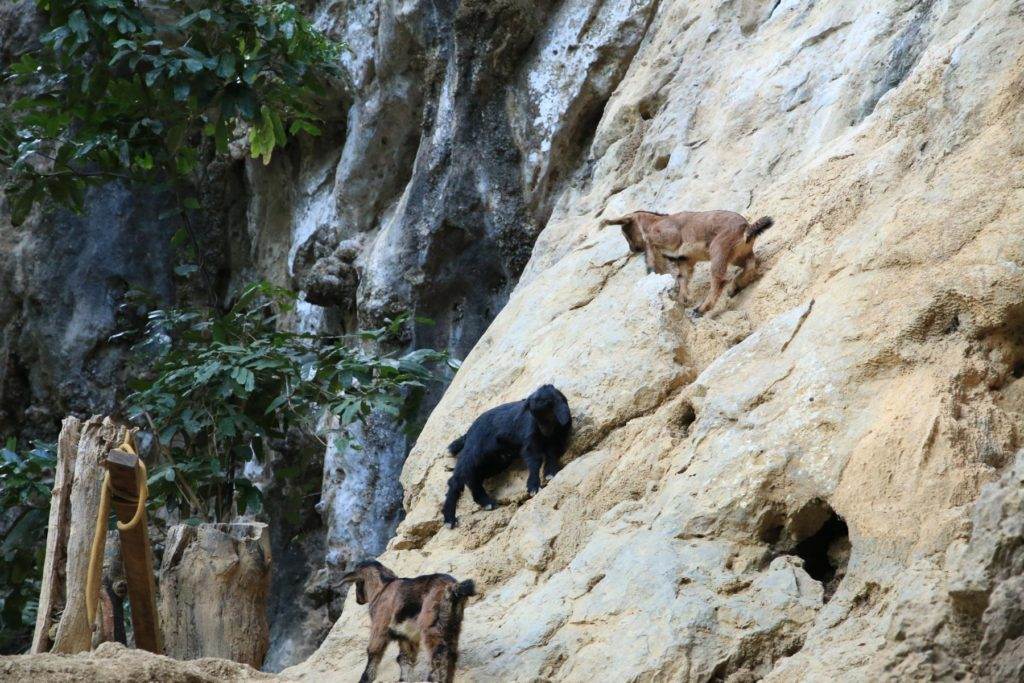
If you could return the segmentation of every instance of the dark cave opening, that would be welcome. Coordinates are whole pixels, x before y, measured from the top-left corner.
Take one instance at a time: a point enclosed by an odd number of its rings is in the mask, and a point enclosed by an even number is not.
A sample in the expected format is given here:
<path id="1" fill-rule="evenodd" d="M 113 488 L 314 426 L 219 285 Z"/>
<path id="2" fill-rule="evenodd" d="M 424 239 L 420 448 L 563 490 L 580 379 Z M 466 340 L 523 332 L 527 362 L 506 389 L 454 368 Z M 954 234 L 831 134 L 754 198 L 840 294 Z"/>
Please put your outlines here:
<path id="1" fill-rule="evenodd" d="M 795 512 L 788 515 L 778 506 L 767 509 L 757 523 L 757 539 L 772 547 L 771 558 L 787 555 L 801 557 L 805 571 L 810 577 L 823 585 L 825 602 L 832 597 L 844 577 L 851 552 L 848 525 L 823 499 L 815 498 L 807 502 Z"/>
<path id="2" fill-rule="evenodd" d="M 833 594 L 845 574 L 850 554 L 849 530 L 846 522 L 828 507 L 828 518 L 817 531 L 797 543 L 790 553 L 803 559 L 805 571 L 815 580 L 820 582 L 824 585 L 826 602 Z"/>
<path id="3" fill-rule="evenodd" d="M 1011 373 L 1014 378 L 1019 379 L 1024 377 L 1024 359 L 1018 359 L 1013 365 L 1011 369 Z"/>

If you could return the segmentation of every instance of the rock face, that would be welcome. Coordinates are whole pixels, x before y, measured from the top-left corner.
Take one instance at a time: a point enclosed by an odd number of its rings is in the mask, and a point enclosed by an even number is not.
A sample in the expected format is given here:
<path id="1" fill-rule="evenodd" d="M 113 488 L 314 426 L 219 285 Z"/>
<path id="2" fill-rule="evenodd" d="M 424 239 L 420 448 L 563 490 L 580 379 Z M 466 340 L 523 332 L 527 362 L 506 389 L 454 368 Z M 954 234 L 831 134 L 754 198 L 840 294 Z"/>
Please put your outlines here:
<path id="1" fill-rule="evenodd" d="M 1018 452 L 1014 465 L 998 481 L 983 488 L 972 517 L 973 529 L 962 555 L 951 560 L 949 564 L 953 573 L 951 596 L 957 609 L 955 614 L 963 622 L 974 627 L 967 632 L 975 639 L 968 644 L 978 647 L 981 657 L 978 671 L 994 680 L 1021 680 L 1024 676 L 1024 544 L 1024 452 Z"/>
<path id="2" fill-rule="evenodd" d="M 605 105 L 637 49 L 655 10 L 653 0 L 574 0 L 554 6 L 517 0 L 381 3 L 376 0 L 348 0 L 323 4 L 316 13 L 318 24 L 351 45 L 343 61 L 352 86 L 342 99 L 344 134 L 277 159 L 268 169 L 248 166 L 248 182 L 253 191 L 246 220 L 255 262 L 274 279 L 289 281 L 306 296 L 297 324 L 307 330 L 339 332 L 358 324 L 377 326 L 387 317 L 407 312 L 434 322 L 416 325 L 403 344 L 449 350 L 458 359 L 466 355 L 507 300 L 558 194 L 585 165 L 585 153 Z M 396 479 L 409 447 L 399 429 L 375 419 L 362 433 L 357 454 L 327 449 L 321 509 L 326 522 L 326 564 L 335 577 L 357 560 L 381 553 L 402 515 L 402 492 Z M 275 666 L 319 643 L 317 636 L 297 623 L 285 638 L 287 655 L 275 644 L 269 657 Z M 429 408 L 438 400 L 442 386 L 433 387 L 425 402 Z"/>
<path id="3" fill-rule="evenodd" d="M 480 595 L 466 607 L 460 680 L 876 680 L 1019 675 L 1020 467 L 1013 465 L 1024 408 L 1024 89 L 1024 18 L 1013 2 L 876 2 L 755 2 L 661 1 L 571 183 L 565 186 L 508 303 L 477 343 L 423 430 L 402 471 L 407 516 L 381 559 L 401 575 L 442 571 L 477 580 Z M 776 218 L 776 225 L 757 241 L 761 279 L 696 323 L 673 304 L 671 277 L 647 273 L 615 228 L 599 229 L 598 219 L 640 208 L 662 211 L 721 207 Z M 485 513 L 464 496 L 457 530 L 441 529 L 440 506 L 452 462 L 444 448 L 485 408 L 520 397 L 551 381 L 568 396 L 578 426 L 566 467 L 537 497 L 527 500 L 522 471 L 491 483 L 503 506 Z M 363 663 L 368 618 L 352 597 L 319 653 L 289 675 L 357 677 Z M 555 22 L 573 3 L 563 3 L 531 44 L 548 66 L 522 83 L 556 82 L 578 67 L 538 48 L 561 41 Z M 428 196 L 409 191 L 401 211 L 433 212 Z M 541 170 L 559 155 L 541 151 L 517 162 Z M 696 300 L 707 288 L 706 266 L 699 266 L 690 294 Z M 1003 483 L 980 497 L 981 487 L 1003 474 Z M 380 270 L 359 286 L 373 292 Z M 431 157 L 416 160 L 452 172 Z"/>
<path id="4" fill-rule="evenodd" d="M 5 433 L 27 433 L 53 438 L 49 429 L 67 413 L 112 412 L 117 391 L 122 382 L 123 347 L 106 341 L 116 330 L 117 306 L 131 287 L 148 289 L 164 302 L 172 296 L 170 231 L 156 218 L 162 209 L 160 202 L 134 196 L 124 188 L 113 186 L 92 193 L 84 216 L 71 216 L 64 213 L 39 218 L 20 230 L 0 225 L 0 290 L 0 429 Z"/>

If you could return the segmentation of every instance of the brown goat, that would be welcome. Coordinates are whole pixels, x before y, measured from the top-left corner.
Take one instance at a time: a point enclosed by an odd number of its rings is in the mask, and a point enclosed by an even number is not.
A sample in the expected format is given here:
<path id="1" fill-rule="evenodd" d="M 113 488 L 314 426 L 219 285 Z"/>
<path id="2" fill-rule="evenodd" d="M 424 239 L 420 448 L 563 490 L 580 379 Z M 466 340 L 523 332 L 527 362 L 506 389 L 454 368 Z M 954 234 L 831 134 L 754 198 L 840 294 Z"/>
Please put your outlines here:
<path id="1" fill-rule="evenodd" d="M 359 683 L 369 683 L 374 680 L 378 666 L 389 642 L 397 640 L 400 650 L 398 661 L 401 671 L 400 681 L 411 681 L 421 646 L 429 654 L 431 670 L 428 680 L 440 683 L 450 683 L 454 677 L 463 612 L 466 600 L 475 593 L 473 581 L 459 582 L 448 574 L 433 574 L 401 579 L 379 562 L 367 559 L 342 578 L 342 583 L 355 583 L 357 604 L 369 604 L 371 630 L 367 653 L 367 664 Z"/>
<path id="2" fill-rule="evenodd" d="M 644 251 L 648 272 L 675 274 L 678 287 L 677 299 L 680 305 L 684 304 L 688 285 L 695 263 L 706 260 L 711 261 L 711 288 L 703 302 L 692 311 L 695 318 L 709 311 L 716 303 L 724 287 L 729 264 L 739 265 L 743 271 L 733 281 L 732 293 L 749 284 L 756 272 L 756 258 L 753 253 L 753 243 L 757 236 L 771 227 L 774 221 L 766 216 L 759 219 L 752 225 L 737 212 L 720 211 L 682 212 L 669 215 L 644 211 L 638 211 L 616 218 L 603 220 L 601 225 L 621 225 L 623 233 L 631 251 L 637 253 Z M 669 266 L 669 259 L 674 263 L 674 267 Z"/>

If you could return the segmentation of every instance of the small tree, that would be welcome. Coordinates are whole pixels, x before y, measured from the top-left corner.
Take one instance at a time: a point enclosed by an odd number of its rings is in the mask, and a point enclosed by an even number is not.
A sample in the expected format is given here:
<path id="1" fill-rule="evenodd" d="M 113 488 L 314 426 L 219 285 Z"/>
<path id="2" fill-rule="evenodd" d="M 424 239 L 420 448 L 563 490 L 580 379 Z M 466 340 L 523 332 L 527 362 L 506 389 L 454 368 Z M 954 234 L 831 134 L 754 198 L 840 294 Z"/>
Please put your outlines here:
<path id="1" fill-rule="evenodd" d="M 152 372 L 128 383 L 134 391 L 126 400 L 130 416 L 144 420 L 156 434 L 167 459 L 150 472 L 151 493 L 156 505 L 166 505 L 184 516 L 216 521 L 230 518 L 236 502 L 239 513 L 259 507 L 260 491 L 240 473 L 243 462 L 266 459 L 270 443 L 282 439 L 291 427 L 316 431 L 327 413 L 336 417 L 342 429 L 378 410 L 404 419 L 415 407 L 426 385 L 434 377 L 429 364 L 450 361 L 446 354 L 427 349 L 399 355 L 373 353 L 362 347 L 378 345 L 399 332 L 405 319 L 394 320 L 384 327 L 345 337 L 325 337 L 277 330 L 277 315 L 291 308 L 296 295 L 264 282 L 248 287 L 224 315 L 208 309 L 152 310 L 137 347 L 152 364 Z"/>
<path id="2" fill-rule="evenodd" d="M 268 163 L 273 152 L 296 133 L 319 134 L 317 112 L 323 108 L 318 98 L 334 75 L 342 45 L 326 38 L 290 3 L 259 0 L 215 0 L 200 3 L 189 0 L 35 0 L 50 22 L 38 51 L 21 56 L 4 79 L 25 95 L 0 111 L 0 168 L 6 169 L 5 189 L 15 225 L 23 220 L 35 203 L 47 198 L 80 211 L 86 186 L 118 179 L 168 185 L 178 197 L 181 212 L 199 207 L 187 190 L 188 178 L 201 162 L 200 152 L 210 140 L 217 153 L 225 154 L 232 138 L 245 132 L 250 153 Z"/>

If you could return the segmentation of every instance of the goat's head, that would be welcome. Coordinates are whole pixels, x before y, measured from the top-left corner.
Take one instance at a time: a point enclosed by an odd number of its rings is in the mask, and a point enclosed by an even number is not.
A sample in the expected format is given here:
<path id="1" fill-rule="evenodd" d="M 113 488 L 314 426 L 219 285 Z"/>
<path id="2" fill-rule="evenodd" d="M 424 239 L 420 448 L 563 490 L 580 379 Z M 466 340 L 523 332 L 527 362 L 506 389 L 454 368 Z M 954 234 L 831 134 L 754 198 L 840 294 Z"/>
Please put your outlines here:
<path id="1" fill-rule="evenodd" d="M 373 600 L 388 583 L 396 578 L 395 574 L 382 564 L 374 560 L 365 560 L 358 563 L 354 569 L 343 576 L 340 584 L 354 583 L 357 603 L 361 605 Z"/>
<path id="2" fill-rule="evenodd" d="M 617 218 L 610 218 L 602 220 L 600 224 L 603 227 L 614 225 L 620 225 L 624 236 L 631 252 L 638 253 L 644 251 L 645 245 L 645 241 L 641 224 L 641 219 L 645 214 L 645 212 L 634 212 Z"/>
<path id="3" fill-rule="evenodd" d="M 571 416 L 566 397 L 556 388 L 549 383 L 541 387 L 531 394 L 527 400 L 527 408 L 534 417 L 544 426 L 551 425 L 556 422 L 560 427 L 565 428 L 571 425 Z"/>
<path id="4" fill-rule="evenodd" d="M 642 233 L 640 222 L 636 217 L 631 217 L 622 224 L 621 229 L 631 252 L 638 253 L 643 252 L 645 247 L 644 241 L 644 237 Z"/>

